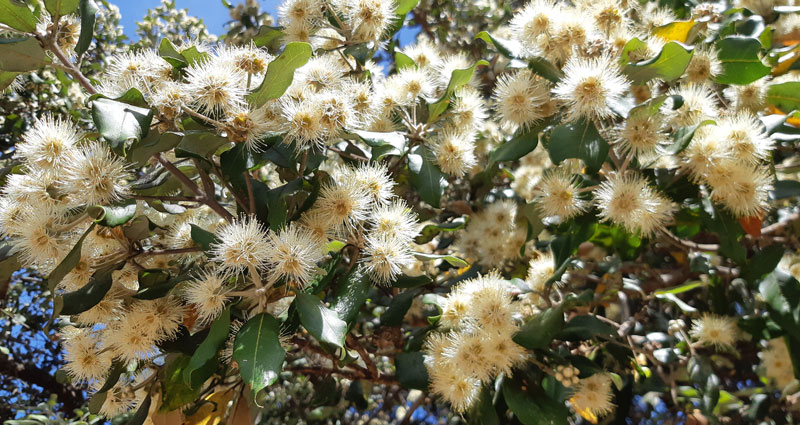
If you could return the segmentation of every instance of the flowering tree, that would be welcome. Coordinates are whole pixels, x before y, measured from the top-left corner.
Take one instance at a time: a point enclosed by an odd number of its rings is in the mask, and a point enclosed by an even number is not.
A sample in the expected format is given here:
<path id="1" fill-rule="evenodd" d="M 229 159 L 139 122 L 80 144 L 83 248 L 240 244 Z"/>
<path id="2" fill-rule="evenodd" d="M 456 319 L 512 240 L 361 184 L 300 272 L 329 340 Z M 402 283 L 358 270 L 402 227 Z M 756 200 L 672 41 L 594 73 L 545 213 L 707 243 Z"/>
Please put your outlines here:
<path id="1" fill-rule="evenodd" d="M 267 420 L 276 406 L 294 406 L 282 420 L 339 418 L 347 404 L 370 410 L 372 389 L 422 391 L 413 408 L 431 400 L 474 423 L 607 423 L 641 415 L 644 394 L 671 417 L 699 422 L 791 418 L 800 368 L 798 249 L 794 144 L 800 139 L 798 7 L 748 1 L 727 10 L 709 3 L 660 8 L 655 3 L 534 1 L 512 9 L 489 3 L 468 8 L 407 0 L 289 0 L 279 8 L 278 27 L 252 3 L 230 9 L 234 24 L 219 44 L 194 20 L 159 39 L 145 25 L 139 47 L 86 57 L 95 34 L 96 6 L 92 0 L 0 1 L 0 80 L 7 87 L 23 73 L 54 69 L 82 88 L 84 111 L 42 113 L 15 143 L 15 156 L 5 172 L 0 211 L 6 267 L 17 263 L 46 275 L 69 377 L 92 394 L 88 408 L 109 418 L 128 413 L 132 425 L 158 419 L 179 422 Z M 423 31 L 416 43 L 401 49 L 389 42 L 410 12 Z M 313 384 L 309 397 L 287 401 L 277 388 Z M 161 15 L 184 22 L 166 6 L 147 21 L 155 28 Z M 391 62 L 384 68 L 371 59 L 387 45 Z"/>

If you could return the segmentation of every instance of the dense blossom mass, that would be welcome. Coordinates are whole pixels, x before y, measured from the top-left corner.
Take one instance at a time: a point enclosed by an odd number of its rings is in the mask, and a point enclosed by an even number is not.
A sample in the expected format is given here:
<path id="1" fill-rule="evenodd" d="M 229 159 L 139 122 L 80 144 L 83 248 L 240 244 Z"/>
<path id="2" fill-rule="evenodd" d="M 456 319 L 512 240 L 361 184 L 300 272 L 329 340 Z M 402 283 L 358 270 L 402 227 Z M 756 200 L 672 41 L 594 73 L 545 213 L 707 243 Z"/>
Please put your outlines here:
<path id="1" fill-rule="evenodd" d="M 353 402 L 375 384 L 427 391 L 456 415 L 501 424 L 513 414 L 520 423 L 568 423 L 568 416 L 599 424 L 626 417 L 634 394 L 654 393 L 697 423 L 719 414 L 761 412 L 755 404 L 745 409 L 742 400 L 755 394 L 783 410 L 796 401 L 798 257 L 794 222 L 798 220 L 795 145 L 800 138 L 799 20 L 796 5 L 744 0 L 727 12 L 716 2 L 665 7 L 656 2 L 532 0 L 514 9 L 487 1 L 468 7 L 488 13 L 467 17 L 420 2 L 385 0 L 287 0 L 278 8 L 277 27 L 269 17 L 252 18 L 257 2 L 230 8 L 235 27 L 219 42 L 193 20 L 161 40 L 155 16 L 144 20 L 140 44 L 94 60 L 96 75 L 84 76 L 86 10 L 44 2 L 44 9 L 13 4 L 14 19 L 0 18 L 0 32 L 26 36 L 43 59 L 11 66 L 7 57 L 23 48 L 15 37 L 0 45 L 0 81 L 9 100 L 21 95 L 23 72 L 51 66 L 82 92 L 84 107 L 68 114 L 41 113 L 23 127 L 3 178 L 0 225 L 6 249 L 21 265 L 47 277 L 69 377 L 93 396 L 89 407 L 110 419 L 138 409 L 142 418 L 179 410 L 184 421 L 212 399 L 223 415 L 235 415 L 236 403 L 280 406 L 277 387 L 298 377 L 327 378 Z M 422 30 L 414 43 L 400 48 L 393 39 L 409 13 Z M 446 26 L 461 19 L 487 22 L 446 31 Z"/>

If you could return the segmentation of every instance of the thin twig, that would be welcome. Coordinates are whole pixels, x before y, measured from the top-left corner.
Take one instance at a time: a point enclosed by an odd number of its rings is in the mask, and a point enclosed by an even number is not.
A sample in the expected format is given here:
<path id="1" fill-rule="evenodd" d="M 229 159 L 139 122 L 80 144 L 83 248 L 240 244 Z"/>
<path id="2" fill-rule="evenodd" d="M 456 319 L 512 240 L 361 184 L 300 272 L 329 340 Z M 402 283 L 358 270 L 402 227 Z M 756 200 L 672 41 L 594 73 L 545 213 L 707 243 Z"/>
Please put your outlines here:
<path id="1" fill-rule="evenodd" d="M 256 209 L 254 193 L 252 181 L 252 177 L 247 169 L 244 173 L 244 177 L 247 189 L 248 194 L 249 210 L 249 214 L 255 214 Z"/>
<path id="2" fill-rule="evenodd" d="M 98 93 L 91 83 L 75 65 L 71 60 L 69 60 L 54 41 L 48 41 L 43 37 L 37 35 L 37 39 L 43 44 L 46 49 L 51 51 L 65 67 L 64 71 L 69 73 L 71 75 L 91 94 L 96 94 Z"/>
<path id="3" fill-rule="evenodd" d="M 188 247 L 190 248 L 168 249 L 162 250 L 144 251 L 137 253 L 136 256 L 147 256 L 170 255 L 189 253 L 200 252 L 204 250 L 199 247 Z"/>

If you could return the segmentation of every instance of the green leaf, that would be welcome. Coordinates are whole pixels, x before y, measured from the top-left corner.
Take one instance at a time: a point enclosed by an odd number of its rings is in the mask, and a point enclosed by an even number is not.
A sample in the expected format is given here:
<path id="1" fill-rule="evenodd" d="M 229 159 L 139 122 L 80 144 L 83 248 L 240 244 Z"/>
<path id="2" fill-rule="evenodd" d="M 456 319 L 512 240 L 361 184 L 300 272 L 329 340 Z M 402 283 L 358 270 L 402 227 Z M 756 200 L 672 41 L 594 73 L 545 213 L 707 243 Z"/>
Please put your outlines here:
<path id="1" fill-rule="evenodd" d="M 418 244 L 424 244 L 430 241 L 442 232 L 451 232 L 465 228 L 467 221 L 467 216 L 460 217 L 457 217 L 445 223 L 440 223 L 426 224 L 419 233 L 419 235 L 413 240 Z"/>
<path id="2" fill-rule="evenodd" d="M 551 399 L 544 394 L 530 394 L 530 387 L 527 391 L 523 390 L 521 384 L 515 380 L 505 379 L 502 385 L 502 391 L 503 397 L 510 410 L 512 411 L 519 421 L 525 425 L 569 425 L 569 412 L 565 405 Z"/>
<path id="3" fill-rule="evenodd" d="M 49 62 L 44 50 L 36 39 L 31 36 L 26 38 L 8 38 L 0 39 L 0 70 L 12 72 L 24 72 L 38 69 Z"/>
<path id="4" fill-rule="evenodd" d="M 489 157 L 489 163 L 486 168 L 490 168 L 495 164 L 499 162 L 510 161 L 514 161 L 526 155 L 534 150 L 538 144 L 539 134 L 547 124 L 543 123 L 528 129 L 523 128 L 517 131 L 511 139 L 505 142 L 490 152 Z M 549 124 L 549 120 L 545 122 Z"/>
<path id="5" fill-rule="evenodd" d="M 693 55 L 693 48 L 678 42 L 673 41 L 666 44 L 658 55 L 651 59 L 635 63 L 630 63 L 623 67 L 623 72 L 636 84 L 641 84 L 656 78 L 667 82 L 672 81 L 678 78 L 682 75 L 689 63 Z"/>
<path id="6" fill-rule="evenodd" d="M 800 109 L 800 82 L 787 82 L 783 83 L 769 85 L 767 89 L 767 102 L 773 106 L 784 112 L 787 112 Z"/>
<path id="7" fill-rule="evenodd" d="M 708 229 L 717 234 L 720 240 L 720 253 L 725 256 L 733 260 L 738 264 L 744 266 L 746 262 L 747 248 L 738 240 L 744 235 L 744 231 L 738 221 L 725 210 L 716 206 L 714 209 L 715 215 L 713 219 L 707 214 L 703 215 L 705 225 Z"/>
<path id="8" fill-rule="evenodd" d="M 599 170 L 608 155 L 609 145 L 605 139 L 601 136 L 592 122 L 583 119 L 557 126 L 553 129 L 548 146 L 548 152 L 553 163 L 557 164 L 568 158 L 580 158 L 590 170 Z"/>
<path id="9" fill-rule="evenodd" d="M 94 229 L 96 223 L 93 223 L 84 233 L 64 258 L 48 276 L 48 288 L 52 294 L 55 290 L 56 286 L 62 281 L 64 277 L 76 267 L 80 261 L 82 248 L 82 244 L 86 238 Z"/>
<path id="10" fill-rule="evenodd" d="M 177 48 L 174 45 L 168 38 L 163 38 L 159 45 L 158 51 L 159 55 L 172 65 L 175 68 L 181 68 L 186 66 L 187 64 L 186 58 L 178 52 Z"/>
<path id="11" fill-rule="evenodd" d="M 263 313 L 252 318 L 244 324 L 236 336 L 233 349 L 233 360 L 237 362 L 240 374 L 244 382 L 250 386 L 252 398 L 258 403 L 257 393 L 277 380 L 285 357 L 285 352 L 280 343 L 280 322 L 269 314 Z"/>
<path id="12" fill-rule="evenodd" d="M 183 381 L 193 388 L 199 388 L 211 375 L 206 373 L 201 373 L 204 365 L 214 360 L 220 347 L 227 339 L 230 329 L 230 308 L 226 308 L 222 313 L 212 324 L 208 335 L 203 341 L 194 353 L 183 372 Z"/>
<path id="13" fill-rule="evenodd" d="M 704 282 L 698 281 L 688 283 L 668 288 L 657 290 L 653 293 L 656 295 L 671 294 L 678 294 L 696 289 L 697 288 L 705 286 Z"/>
<path id="14" fill-rule="evenodd" d="M 486 31 L 481 31 L 474 37 L 475 41 L 479 39 L 494 47 L 499 53 L 507 58 L 512 59 L 519 58 L 519 55 L 522 50 L 521 44 L 515 40 L 499 38 L 492 35 Z"/>
<path id="15" fill-rule="evenodd" d="M 198 399 L 201 389 L 200 385 L 194 387 L 186 383 L 183 378 L 185 371 L 191 360 L 189 356 L 183 355 L 179 355 L 168 360 L 165 365 L 160 371 L 164 374 L 159 381 L 162 395 L 161 400 L 161 404 L 158 410 L 161 412 L 168 412 L 179 408 L 195 401 Z"/>
<path id="16" fill-rule="evenodd" d="M 386 33 L 389 35 L 393 35 L 399 31 L 404 24 L 406 16 L 413 8 L 417 6 L 419 0 L 398 0 L 396 3 L 394 24 L 390 26 Z"/>
<path id="17" fill-rule="evenodd" d="M 264 25 L 259 28 L 258 33 L 251 39 L 256 47 L 260 47 L 271 46 L 277 44 L 284 35 L 283 31 L 278 27 L 273 27 Z"/>
<path id="18" fill-rule="evenodd" d="M 81 26 L 79 38 L 75 48 L 76 54 L 81 55 L 87 51 L 90 46 L 93 37 L 97 11 L 99 10 L 94 0 L 80 0 L 79 9 L 81 20 Z"/>
<path id="19" fill-rule="evenodd" d="M 20 31 L 31 33 L 35 31 L 37 20 L 32 11 L 28 8 L 26 4 L 15 0 L 0 0 L 0 22 Z"/>
<path id="20" fill-rule="evenodd" d="M 777 267 L 785 252 L 785 247 L 780 244 L 774 244 L 766 247 L 757 252 L 754 256 L 747 260 L 747 264 L 743 268 L 740 277 L 752 283 L 764 275 L 773 271 Z"/>
<path id="21" fill-rule="evenodd" d="M 399 50 L 395 50 L 395 64 L 396 70 L 400 71 L 405 68 L 416 66 L 415 62 L 408 56 L 404 53 Z"/>
<path id="22" fill-rule="evenodd" d="M 183 138 L 175 148 L 175 153 L 177 158 L 192 157 L 207 161 L 221 147 L 229 143 L 228 139 L 217 135 L 207 131 L 191 130 L 193 131 L 186 131 Z"/>
<path id="23" fill-rule="evenodd" d="M 360 131 L 350 131 L 355 137 L 372 147 L 372 161 L 379 161 L 386 156 L 393 155 L 402 155 L 405 151 L 407 143 L 405 135 L 400 132 L 382 132 Z"/>
<path id="24" fill-rule="evenodd" d="M 469 263 L 462 259 L 451 255 L 427 254 L 428 253 L 415 252 L 414 255 L 417 259 L 424 261 L 430 261 L 440 259 L 444 260 L 452 266 L 457 268 L 468 267 Z"/>
<path id="25" fill-rule="evenodd" d="M 186 59 L 187 64 L 191 66 L 196 63 L 204 61 L 210 57 L 209 53 L 198 50 L 196 45 L 188 48 L 181 51 L 181 55 Z"/>
<path id="26" fill-rule="evenodd" d="M 434 207 L 439 208 L 441 196 L 444 192 L 447 182 L 446 175 L 439 169 L 433 154 L 427 147 L 421 146 L 415 146 L 408 155 L 408 166 L 410 173 L 409 177 L 412 184 L 418 191 L 422 200 Z"/>
<path id="27" fill-rule="evenodd" d="M 687 127 L 682 127 L 674 131 L 673 136 L 672 134 L 673 143 L 664 150 L 669 154 L 676 155 L 683 151 L 688 146 L 697 130 L 698 129 L 703 126 L 717 123 L 713 120 L 708 119 L 702 121 L 695 125 Z"/>
<path id="28" fill-rule="evenodd" d="M 145 165 L 154 154 L 168 151 L 174 148 L 181 142 L 183 135 L 175 132 L 167 132 L 160 134 L 151 131 L 148 136 L 132 146 L 128 152 L 127 159 L 140 167 Z"/>
<path id="29" fill-rule="evenodd" d="M 416 389 L 426 391 L 428 387 L 428 383 L 429 379 L 427 369 L 424 363 L 424 355 L 420 352 L 416 351 L 412 352 L 400 353 L 395 356 L 396 375 L 400 384 L 407 389 Z"/>
<path id="30" fill-rule="evenodd" d="M 297 293 L 294 301 L 302 324 L 311 335 L 321 343 L 327 343 L 339 347 L 343 347 L 348 327 L 347 323 L 340 318 L 335 311 L 327 308 L 316 296 L 304 293 Z"/>
<path id="31" fill-rule="evenodd" d="M 145 398 L 140 405 L 136 412 L 126 424 L 127 425 L 143 425 L 149 415 L 149 411 L 151 403 L 151 397 L 149 393 L 148 393 Z"/>
<path id="32" fill-rule="evenodd" d="M 559 81 L 564 75 L 559 69 L 543 57 L 535 56 L 533 57 L 527 58 L 528 64 L 528 68 L 532 70 L 536 74 L 554 83 Z"/>
<path id="33" fill-rule="evenodd" d="M 296 69 L 306 64 L 312 55 L 312 48 L 308 43 L 298 42 L 292 42 L 287 44 L 283 51 L 279 56 L 269 63 L 267 71 L 260 86 L 248 96 L 248 102 L 255 107 L 260 107 L 270 100 L 279 98 L 292 83 L 294 73 Z"/>
<path id="34" fill-rule="evenodd" d="M 63 315 L 76 315 L 87 311 L 99 303 L 109 291 L 113 283 L 112 274 L 118 267 L 107 267 L 107 268 L 96 271 L 92 276 L 89 282 L 78 290 L 64 294 L 60 297 L 63 299 L 63 307 L 59 313 Z"/>
<path id="35" fill-rule="evenodd" d="M 626 43 L 622 50 L 620 55 L 620 59 L 618 63 L 623 67 L 631 62 L 637 62 L 637 60 L 633 60 L 630 56 L 632 52 L 642 52 L 647 51 L 648 47 L 646 43 L 637 37 L 634 37 Z"/>
<path id="36" fill-rule="evenodd" d="M 45 7 L 50 14 L 54 16 L 64 16 L 75 12 L 78 8 L 80 0 L 45 0 Z"/>
<path id="37" fill-rule="evenodd" d="M 470 409 L 468 416 L 469 420 L 468 424 L 479 425 L 500 425 L 500 420 L 492 400 L 493 398 L 488 386 L 482 386 L 480 396 Z"/>
<path id="38" fill-rule="evenodd" d="M 430 123 L 437 119 L 447 108 L 449 106 L 452 96 L 458 88 L 469 83 L 473 76 L 476 68 L 479 66 L 489 66 L 488 62 L 484 60 L 478 60 L 472 67 L 463 69 L 457 69 L 452 72 L 449 82 L 445 90 L 440 99 L 428 105 L 429 113 L 428 123 Z"/>
<path id="39" fill-rule="evenodd" d="M 331 306 L 332 310 L 343 320 L 348 323 L 352 323 L 357 316 L 361 308 L 366 302 L 370 291 L 372 287 L 371 281 L 361 268 L 355 268 L 355 270 L 345 277 L 347 278 L 338 284 Z"/>
<path id="40" fill-rule="evenodd" d="M 411 289 L 403 292 L 393 298 L 387 310 L 381 315 L 380 319 L 381 325 L 388 326 L 399 326 L 402 322 L 415 297 L 420 293 L 420 289 Z"/>
<path id="41" fill-rule="evenodd" d="M 571 341 L 578 341 L 587 340 L 599 336 L 607 337 L 616 335 L 616 331 L 610 325 L 591 315 L 580 315 L 572 318 L 566 324 L 557 334 L 555 338 L 560 340 Z"/>
<path id="42" fill-rule="evenodd" d="M 118 361 L 114 361 L 112 364 L 112 368 L 109 372 L 102 387 L 96 391 L 99 393 L 105 392 L 109 390 L 117 384 L 119 380 L 119 378 L 126 369 L 127 365 L 125 363 Z"/>
<path id="43" fill-rule="evenodd" d="M 116 227 L 124 224 L 131 220 L 135 214 L 137 209 L 137 204 L 135 200 L 131 199 L 117 205 L 109 206 L 104 206 L 96 205 L 88 207 L 86 211 L 89 216 L 94 219 L 95 223 L 99 224 L 106 227 Z"/>
<path id="44" fill-rule="evenodd" d="M 216 236 L 212 233 L 194 224 L 190 224 L 191 228 L 191 236 L 192 240 L 206 252 L 210 251 L 211 245 L 217 242 Z"/>
<path id="45" fill-rule="evenodd" d="M 153 110 L 133 106 L 106 98 L 98 98 L 92 102 L 92 118 L 99 132 L 110 144 L 112 148 L 116 150 L 129 140 L 141 140 L 147 135 L 153 116 Z"/>
<path id="46" fill-rule="evenodd" d="M 557 334 L 564 326 L 564 316 L 561 306 L 547 309 L 528 320 L 513 337 L 514 342 L 528 349 L 538 349 L 548 347 Z"/>
<path id="47" fill-rule="evenodd" d="M 4 90 L 12 84 L 20 73 L 12 72 L 0 71 L 0 91 Z"/>
<path id="48" fill-rule="evenodd" d="M 753 82 L 769 74 L 771 69 L 769 66 L 764 65 L 759 57 L 759 53 L 762 47 L 758 39 L 749 37 L 731 36 L 723 39 L 716 43 L 716 46 L 719 51 L 718 56 L 723 69 L 722 74 L 716 77 L 716 83 L 725 84 L 745 85 Z"/>
<path id="49" fill-rule="evenodd" d="M 770 199 L 776 200 L 781 199 L 792 198 L 800 196 L 800 182 L 793 180 L 777 180 L 773 185 L 773 189 L 770 193 Z"/>

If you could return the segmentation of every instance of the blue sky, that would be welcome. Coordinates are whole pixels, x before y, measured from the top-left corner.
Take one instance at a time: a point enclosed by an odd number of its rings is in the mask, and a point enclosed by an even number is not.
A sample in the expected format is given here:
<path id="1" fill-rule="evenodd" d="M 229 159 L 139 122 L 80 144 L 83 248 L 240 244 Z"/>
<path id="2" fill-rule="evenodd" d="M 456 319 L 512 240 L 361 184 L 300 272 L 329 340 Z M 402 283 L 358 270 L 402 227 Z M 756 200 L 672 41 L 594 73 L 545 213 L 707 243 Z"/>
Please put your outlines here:
<path id="1" fill-rule="evenodd" d="M 189 14 L 202 19 L 212 33 L 219 35 L 224 33 L 224 24 L 230 20 L 228 9 L 223 5 L 221 0 L 176 0 L 176 8 L 181 9 L 188 9 Z M 142 19 L 150 8 L 154 8 L 160 5 L 160 0 L 109 0 L 119 7 L 122 17 L 121 22 L 125 34 L 134 41 L 138 39 L 135 32 L 135 22 Z M 261 9 L 268 12 L 275 18 L 278 6 L 283 0 L 260 0 Z M 403 46 L 414 40 L 413 39 L 420 30 L 406 28 L 399 33 L 400 45 Z M 238 0 L 231 0 L 232 4 L 238 4 Z"/>
<path id="2" fill-rule="evenodd" d="M 218 35 L 224 33 L 224 24 L 230 20 L 228 9 L 223 5 L 221 0 L 176 0 L 176 8 L 181 9 L 188 9 L 190 14 L 203 19 L 210 32 Z M 122 17 L 121 21 L 125 34 L 134 40 L 138 39 L 135 34 L 135 22 L 142 19 L 146 14 L 148 9 L 154 8 L 160 5 L 160 0 L 109 0 L 119 7 Z M 280 0 L 264 0 L 260 2 L 262 9 L 275 16 Z M 235 0 L 230 2 L 236 4 Z"/>

